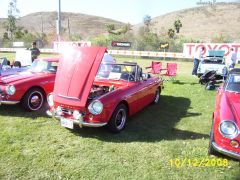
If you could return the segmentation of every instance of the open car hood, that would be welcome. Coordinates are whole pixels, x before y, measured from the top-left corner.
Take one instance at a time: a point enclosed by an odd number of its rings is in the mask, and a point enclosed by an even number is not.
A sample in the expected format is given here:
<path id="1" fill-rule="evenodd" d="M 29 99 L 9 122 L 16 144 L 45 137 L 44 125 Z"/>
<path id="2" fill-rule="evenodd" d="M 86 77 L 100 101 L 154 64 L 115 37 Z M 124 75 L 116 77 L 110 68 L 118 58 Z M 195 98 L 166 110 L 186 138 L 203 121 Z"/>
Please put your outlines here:
<path id="1" fill-rule="evenodd" d="M 208 57 L 219 57 L 223 58 L 225 53 L 225 51 L 223 50 L 209 50 L 208 53 Z"/>
<path id="2" fill-rule="evenodd" d="M 54 90 L 54 101 L 63 105 L 79 107 L 85 107 L 88 97 L 90 91 L 94 80 L 97 73 L 105 52 L 106 52 L 106 48 L 102 47 L 76 47 L 70 49 L 67 53 L 63 55 L 58 67 L 58 70 L 56 76 Z"/>

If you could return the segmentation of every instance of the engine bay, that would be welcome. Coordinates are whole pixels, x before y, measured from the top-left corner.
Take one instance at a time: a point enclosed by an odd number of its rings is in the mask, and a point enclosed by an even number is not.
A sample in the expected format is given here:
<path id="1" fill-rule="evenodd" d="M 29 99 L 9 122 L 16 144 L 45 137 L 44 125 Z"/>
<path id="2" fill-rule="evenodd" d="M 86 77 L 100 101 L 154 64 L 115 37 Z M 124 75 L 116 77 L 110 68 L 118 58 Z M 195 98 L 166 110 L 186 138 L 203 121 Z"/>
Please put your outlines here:
<path id="1" fill-rule="evenodd" d="M 114 90 L 115 89 L 116 89 L 114 85 L 109 86 L 93 85 L 90 92 L 88 99 L 88 100 L 92 100 L 98 97 Z"/>

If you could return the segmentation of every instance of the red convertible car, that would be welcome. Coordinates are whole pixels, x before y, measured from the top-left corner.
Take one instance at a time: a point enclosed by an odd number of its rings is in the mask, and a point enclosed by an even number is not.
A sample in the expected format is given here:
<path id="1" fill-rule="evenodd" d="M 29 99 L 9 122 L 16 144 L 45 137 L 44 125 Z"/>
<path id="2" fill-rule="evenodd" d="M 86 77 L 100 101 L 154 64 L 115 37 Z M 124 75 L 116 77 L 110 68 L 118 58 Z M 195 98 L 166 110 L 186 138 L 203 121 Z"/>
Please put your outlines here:
<path id="1" fill-rule="evenodd" d="M 215 110 L 213 114 L 213 122 L 212 129 L 210 135 L 209 154 L 216 155 L 219 153 L 229 156 L 238 160 L 240 160 L 240 69 L 232 69 L 229 73 L 227 78 L 223 85 L 219 89 L 217 94 L 216 101 Z"/>
<path id="2" fill-rule="evenodd" d="M 59 119 L 62 126 L 73 129 L 75 124 L 81 126 L 95 127 L 106 126 L 113 132 L 119 132 L 124 129 L 128 117 L 134 114 L 153 102 L 158 102 L 159 100 L 162 87 L 162 80 L 156 77 L 150 77 L 150 75 L 142 73 L 142 69 L 135 63 L 120 63 L 100 64 L 107 49 L 103 47 L 82 47 L 73 49 L 66 55 L 64 55 L 59 64 L 53 93 L 48 96 L 48 102 L 51 109 L 46 113 L 49 115 Z M 110 66 L 107 68 L 103 68 L 100 66 Z M 103 70 L 108 72 L 103 73 L 101 71 Z"/>
<path id="3" fill-rule="evenodd" d="M 47 59 L 41 59 L 35 60 L 31 66 L 27 71 L 21 72 L 17 74 L 1 77 L 0 78 L 0 104 L 15 104 L 20 103 L 26 110 L 31 111 L 36 111 L 40 109 L 43 105 L 46 98 L 49 93 L 53 91 L 54 84 L 57 66 L 58 64 L 58 58 L 49 58 Z"/>

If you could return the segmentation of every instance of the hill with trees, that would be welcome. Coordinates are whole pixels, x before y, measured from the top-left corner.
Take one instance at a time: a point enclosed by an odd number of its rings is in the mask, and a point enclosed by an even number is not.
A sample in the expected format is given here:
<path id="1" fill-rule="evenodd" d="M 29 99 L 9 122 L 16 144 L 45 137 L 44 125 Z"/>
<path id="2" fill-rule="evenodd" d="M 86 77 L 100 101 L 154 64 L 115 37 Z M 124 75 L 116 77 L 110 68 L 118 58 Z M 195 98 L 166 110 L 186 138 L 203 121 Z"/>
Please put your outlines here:
<path id="1" fill-rule="evenodd" d="M 182 44 L 186 42 L 210 42 L 215 43 L 230 42 L 240 42 L 240 30 L 239 26 L 240 22 L 240 3 L 217 3 L 210 5 L 206 5 L 174 12 L 152 18 L 150 14 L 144 16 L 141 23 L 135 25 L 127 24 L 121 22 L 106 18 L 76 13 L 62 13 L 62 36 L 63 40 L 69 40 L 73 41 L 78 40 L 87 40 L 93 42 L 91 44 L 111 47 L 111 41 L 128 41 L 133 43 L 131 49 L 137 50 L 162 51 L 159 47 L 161 43 L 168 42 L 170 46 L 167 51 L 182 52 Z M 0 43 L 0 47 L 10 47 L 12 41 L 23 41 L 27 44 L 33 40 L 37 40 L 42 42 L 43 47 L 51 47 L 53 41 L 56 40 L 56 22 L 57 12 L 37 12 L 17 19 L 15 26 L 12 26 L 14 36 L 10 36 L 6 32 L 7 22 L 11 24 L 11 19 L 0 19 Z"/>
<path id="2" fill-rule="evenodd" d="M 240 42 L 240 3 L 216 3 L 216 4 L 181 10 L 170 13 L 160 16 L 152 18 L 151 23 L 149 27 L 151 31 L 158 34 L 162 34 L 167 33 L 169 29 L 174 28 L 174 23 L 176 20 L 180 20 L 182 24 L 179 32 L 179 36 L 182 36 L 199 41 L 210 42 L 216 42 L 220 41 L 229 42 Z M 139 24 L 133 29 L 137 29 L 144 24 Z"/>

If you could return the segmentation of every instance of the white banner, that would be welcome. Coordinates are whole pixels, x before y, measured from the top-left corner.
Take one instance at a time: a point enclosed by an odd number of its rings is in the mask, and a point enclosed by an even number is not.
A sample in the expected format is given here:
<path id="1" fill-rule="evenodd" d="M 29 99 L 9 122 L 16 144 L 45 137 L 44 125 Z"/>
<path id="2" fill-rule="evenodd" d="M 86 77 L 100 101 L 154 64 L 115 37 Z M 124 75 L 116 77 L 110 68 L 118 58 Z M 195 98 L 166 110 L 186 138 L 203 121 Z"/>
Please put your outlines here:
<path id="1" fill-rule="evenodd" d="M 13 47 L 24 47 L 24 42 L 13 42 Z"/>
<path id="2" fill-rule="evenodd" d="M 184 47 L 183 52 L 184 56 L 189 56 L 193 57 L 196 51 L 198 51 L 200 47 L 205 47 L 204 55 L 206 56 L 208 52 L 208 50 L 224 50 L 225 52 L 225 56 L 228 56 L 230 52 L 230 49 L 233 48 L 238 55 L 239 58 L 240 56 L 240 43 L 184 43 Z"/>
<path id="3" fill-rule="evenodd" d="M 31 51 L 29 50 L 21 49 L 17 49 L 16 52 L 15 61 L 17 61 L 21 62 L 21 66 L 27 66 L 32 64 L 31 53 Z"/>
<path id="4" fill-rule="evenodd" d="M 63 51 L 66 46 L 79 47 L 89 47 L 91 46 L 91 42 L 89 41 L 56 41 L 55 43 L 54 41 L 53 48 L 55 52 L 59 52 L 62 48 L 63 49 Z"/>

